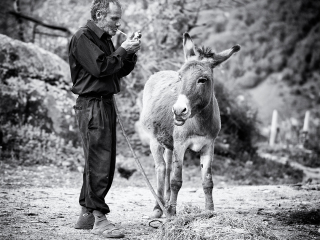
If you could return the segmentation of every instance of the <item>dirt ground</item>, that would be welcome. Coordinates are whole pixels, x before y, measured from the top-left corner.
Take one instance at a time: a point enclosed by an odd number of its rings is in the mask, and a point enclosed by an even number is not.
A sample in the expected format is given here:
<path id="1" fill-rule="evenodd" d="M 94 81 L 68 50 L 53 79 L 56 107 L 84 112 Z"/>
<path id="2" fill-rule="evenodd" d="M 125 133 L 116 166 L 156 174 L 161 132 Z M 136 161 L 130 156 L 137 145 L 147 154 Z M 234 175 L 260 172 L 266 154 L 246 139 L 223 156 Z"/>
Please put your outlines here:
<path id="1" fill-rule="evenodd" d="M 55 166 L 36 166 L 28 167 L 14 166 L 0 162 L 0 239 L 10 240 L 15 239 L 66 239 L 70 240 L 93 239 L 101 239 L 100 237 L 90 234 L 90 230 L 77 230 L 73 228 L 79 213 L 78 196 L 81 185 L 81 173 L 59 168 Z M 232 186 L 224 183 L 223 179 L 214 179 L 216 184 L 214 191 L 215 210 L 217 214 L 228 212 L 241 218 L 259 222 L 279 239 L 320 239 L 319 213 L 320 205 L 320 185 L 245 186 Z M 154 199 L 143 180 L 140 173 L 136 173 L 129 181 L 117 175 L 112 188 L 106 199 L 111 209 L 111 213 L 107 216 L 110 220 L 124 228 L 127 239 L 152 239 L 157 230 L 149 226 L 148 216 L 153 209 Z M 185 205 L 192 204 L 204 209 L 204 197 L 200 182 L 186 180 L 183 184 L 178 200 L 178 213 Z M 154 174 L 149 173 L 150 180 L 154 187 Z M 308 212 L 312 215 L 302 215 Z"/>

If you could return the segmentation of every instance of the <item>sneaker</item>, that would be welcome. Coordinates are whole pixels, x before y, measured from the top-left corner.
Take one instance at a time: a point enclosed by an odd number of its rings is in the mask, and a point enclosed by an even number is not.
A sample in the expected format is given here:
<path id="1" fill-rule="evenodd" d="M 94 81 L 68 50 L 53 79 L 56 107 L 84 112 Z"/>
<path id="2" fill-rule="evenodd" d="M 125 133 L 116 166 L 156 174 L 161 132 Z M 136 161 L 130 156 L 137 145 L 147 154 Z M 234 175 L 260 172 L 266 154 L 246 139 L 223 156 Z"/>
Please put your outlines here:
<path id="1" fill-rule="evenodd" d="M 81 207 L 81 211 L 77 222 L 75 226 L 75 229 L 93 229 L 93 227 L 95 220 L 94 215 L 90 212 L 89 212 L 87 208 L 83 207 Z"/>

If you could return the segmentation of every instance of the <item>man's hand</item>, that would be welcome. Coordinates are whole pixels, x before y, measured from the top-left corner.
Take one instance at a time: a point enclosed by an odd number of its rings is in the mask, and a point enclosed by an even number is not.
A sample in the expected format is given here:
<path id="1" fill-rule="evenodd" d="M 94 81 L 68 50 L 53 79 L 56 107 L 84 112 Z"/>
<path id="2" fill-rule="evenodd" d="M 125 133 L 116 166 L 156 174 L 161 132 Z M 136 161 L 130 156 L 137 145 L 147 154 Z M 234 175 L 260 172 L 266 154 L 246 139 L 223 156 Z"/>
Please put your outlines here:
<path id="1" fill-rule="evenodd" d="M 128 54 L 136 53 L 139 49 L 140 51 L 140 40 L 137 40 L 128 38 L 121 44 L 121 48 L 122 47 L 126 50 Z"/>
<path id="2" fill-rule="evenodd" d="M 129 35 L 131 37 L 128 37 L 132 40 L 140 40 L 140 39 L 142 35 L 140 30 L 136 31 L 138 32 L 132 33 L 133 34 Z"/>

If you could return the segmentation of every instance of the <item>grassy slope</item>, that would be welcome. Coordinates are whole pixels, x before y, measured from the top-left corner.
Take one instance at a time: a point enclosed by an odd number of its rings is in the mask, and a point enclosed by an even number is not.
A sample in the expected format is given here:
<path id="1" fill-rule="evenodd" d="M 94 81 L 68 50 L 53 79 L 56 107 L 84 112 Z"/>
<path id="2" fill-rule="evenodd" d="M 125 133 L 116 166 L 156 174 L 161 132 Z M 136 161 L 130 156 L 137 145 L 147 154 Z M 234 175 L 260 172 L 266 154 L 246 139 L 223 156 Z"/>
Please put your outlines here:
<path id="1" fill-rule="evenodd" d="M 268 122 L 273 109 L 277 108 L 282 111 L 283 117 L 300 117 L 306 109 L 312 109 L 313 117 L 319 118 L 320 88 L 319 73 L 320 53 L 314 49 L 319 49 L 320 25 L 318 20 L 320 1 L 312 1 L 264 0 L 258 2 L 252 1 L 242 6 L 236 6 L 232 11 L 230 7 L 218 6 L 217 10 L 210 10 L 206 11 L 199 23 L 205 22 L 207 26 L 193 30 L 193 34 L 197 35 L 199 43 L 212 46 L 216 49 L 221 50 L 232 46 L 237 43 L 242 46 L 242 50 L 237 56 L 237 60 L 230 61 L 226 66 L 228 70 L 228 79 L 232 79 L 230 84 L 233 88 L 239 86 L 252 94 L 253 99 L 259 109 L 262 120 Z"/>

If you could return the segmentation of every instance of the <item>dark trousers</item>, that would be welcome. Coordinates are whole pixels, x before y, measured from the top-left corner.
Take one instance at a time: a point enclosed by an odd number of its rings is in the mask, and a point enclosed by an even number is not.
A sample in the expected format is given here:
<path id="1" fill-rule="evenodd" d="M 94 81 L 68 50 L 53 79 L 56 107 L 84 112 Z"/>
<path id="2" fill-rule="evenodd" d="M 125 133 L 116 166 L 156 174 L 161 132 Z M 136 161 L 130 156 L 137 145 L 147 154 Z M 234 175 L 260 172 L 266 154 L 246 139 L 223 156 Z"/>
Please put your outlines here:
<path id="1" fill-rule="evenodd" d="M 114 176 L 116 156 L 116 115 L 112 99 L 107 99 L 91 97 L 83 97 L 79 96 L 74 107 L 81 135 L 85 158 L 85 164 L 83 176 L 83 183 L 79 200 L 80 205 L 87 208 L 92 211 L 94 210 L 98 210 L 105 214 L 111 212 L 108 206 L 105 202 L 105 197 L 111 186 Z"/>

